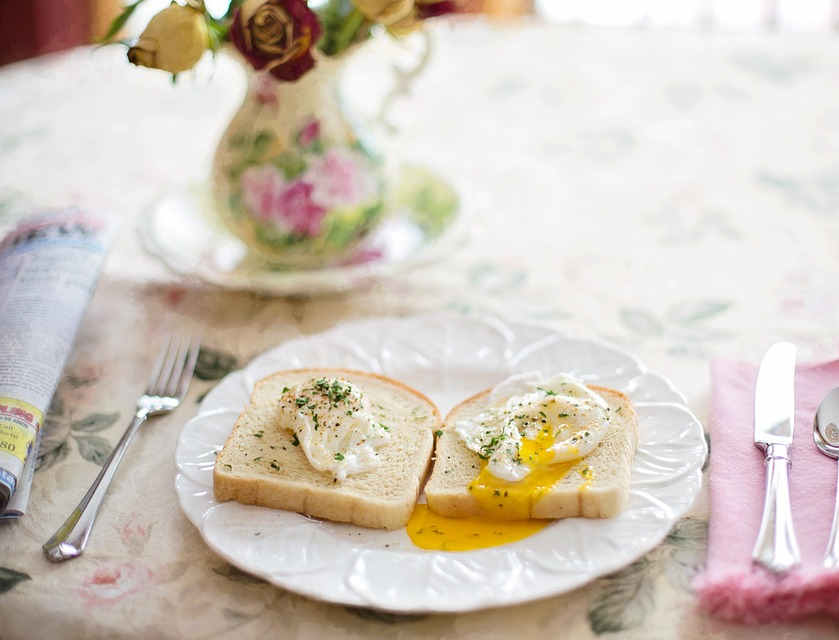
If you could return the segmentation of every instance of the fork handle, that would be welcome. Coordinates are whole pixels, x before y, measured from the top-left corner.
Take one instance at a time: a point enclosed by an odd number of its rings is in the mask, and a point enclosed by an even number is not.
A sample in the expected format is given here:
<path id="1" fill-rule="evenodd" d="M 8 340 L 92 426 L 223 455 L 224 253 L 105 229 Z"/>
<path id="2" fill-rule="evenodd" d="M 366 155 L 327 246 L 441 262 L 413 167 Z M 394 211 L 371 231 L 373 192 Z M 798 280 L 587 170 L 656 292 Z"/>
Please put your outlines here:
<path id="1" fill-rule="evenodd" d="M 140 426 L 148 417 L 149 411 L 139 408 L 131 423 L 106 461 L 93 483 L 77 506 L 54 534 L 42 547 L 47 558 L 55 563 L 71 559 L 81 555 L 86 545 L 100 507 L 118 467 L 133 437 Z"/>

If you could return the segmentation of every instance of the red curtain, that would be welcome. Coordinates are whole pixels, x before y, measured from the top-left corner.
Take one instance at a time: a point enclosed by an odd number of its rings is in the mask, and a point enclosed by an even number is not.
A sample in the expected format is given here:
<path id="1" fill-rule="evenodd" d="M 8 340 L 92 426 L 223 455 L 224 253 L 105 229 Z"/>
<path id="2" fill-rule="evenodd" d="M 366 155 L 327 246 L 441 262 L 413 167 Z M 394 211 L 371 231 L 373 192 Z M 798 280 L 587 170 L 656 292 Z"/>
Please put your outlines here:
<path id="1" fill-rule="evenodd" d="M 0 0 L 0 65 L 18 60 L 72 47 L 89 41 L 91 30 L 91 3 L 84 0 Z"/>

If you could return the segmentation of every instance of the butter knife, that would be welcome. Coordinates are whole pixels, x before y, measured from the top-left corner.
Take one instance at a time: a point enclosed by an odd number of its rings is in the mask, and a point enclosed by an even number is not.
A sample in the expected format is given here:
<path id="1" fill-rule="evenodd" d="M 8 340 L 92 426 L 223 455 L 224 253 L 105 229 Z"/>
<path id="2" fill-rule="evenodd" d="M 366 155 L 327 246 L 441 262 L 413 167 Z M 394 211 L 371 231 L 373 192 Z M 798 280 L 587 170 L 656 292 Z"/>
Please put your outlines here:
<path id="1" fill-rule="evenodd" d="M 795 410 L 794 387 L 796 348 L 793 344 L 782 342 L 771 346 L 764 356 L 759 369 L 755 393 L 754 432 L 754 443 L 765 452 L 766 478 L 766 491 L 760 528 L 752 554 L 753 561 L 774 572 L 785 572 L 800 563 L 800 553 L 793 526 L 789 492 L 789 472 L 790 461 L 788 449 L 792 442 Z"/>

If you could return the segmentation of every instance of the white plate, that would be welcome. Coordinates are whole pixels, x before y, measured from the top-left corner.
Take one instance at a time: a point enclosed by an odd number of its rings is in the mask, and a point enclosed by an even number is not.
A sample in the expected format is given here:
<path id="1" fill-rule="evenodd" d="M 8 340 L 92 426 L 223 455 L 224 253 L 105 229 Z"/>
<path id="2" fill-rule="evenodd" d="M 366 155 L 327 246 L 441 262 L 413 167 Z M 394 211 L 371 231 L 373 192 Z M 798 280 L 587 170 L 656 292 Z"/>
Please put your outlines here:
<path id="1" fill-rule="evenodd" d="M 254 359 L 247 368 L 228 375 L 202 401 L 198 415 L 185 425 L 178 442 L 176 486 L 182 508 L 213 550 L 236 566 L 281 587 L 322 600 L 402 612 L 454 612 L 518 603 L 565 592 L 627 565 L 657 545 L 691 505 L 700 488 L 706 445 L 701 425 L 666 378 L 648 372 L 635 358 L 613 347 L 594 341 L 568 338 L 546 328 L 442 314 L 401 319 L 378 319 L 343 325 L 325 333 L 290 341 Z M 640 420 L 640 443 L 633 467 L 630 504 L 618 517 L 606 520 L 568 519 L 555 522 L 538 533 L 514 544 L 469 552 L 427 551 L 414 547 L 404 530 L 385 532 L 320 521 L 289 512 L 214 500 L 211 481 L 214 459 L 247 401 L 255 381 L 277 370 L 319 366 L 348 367 L 378 372 L 405 382 L 432 397 L 444 414 L 458 401 L 517 372 L 564 370 L 589 381 L 622 390 L 632 398 Z"/>

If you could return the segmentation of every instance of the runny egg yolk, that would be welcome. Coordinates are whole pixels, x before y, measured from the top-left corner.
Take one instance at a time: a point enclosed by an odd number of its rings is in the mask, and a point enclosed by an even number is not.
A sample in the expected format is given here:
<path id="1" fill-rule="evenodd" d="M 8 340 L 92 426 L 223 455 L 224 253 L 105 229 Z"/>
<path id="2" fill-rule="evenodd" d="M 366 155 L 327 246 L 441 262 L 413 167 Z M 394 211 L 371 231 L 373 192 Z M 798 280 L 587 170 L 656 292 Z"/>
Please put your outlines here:
<path id="1" fill-rule="evenodd" d="M 548 429 L 542 429 L 534 439 L 526 438 L 522 440 L 520 450 L 521 461 L 532 469 L 522 481 L 508 482 L 490 474 L 485 461 L 477 477 L 469 484 L 469 489 L 480 505 L 485 515 L 462 518 L 455 518 L 437 515 L 422 504 L 417 505 L 407 526 L 407 533 L 416 546 L 427 550 L 461 551 L 474 550 L 516 542 L 540 531 L 554 521 L 529 519 L 532 504 L 539 500 L 553 485 L 569 473 L 581 460 L 552 464 L 553 453 L 549 450 L 555 440 Z M 579 490 L 585 490 L 591 483 L 593 477 L 591 468 L 584 464 L 578 471 L 585 479 Z"/>
<path id="2" fill-rule="evenodd" d="M 548 428 L 540 430 L 535 438 L 523 438 L 519 451 L 521 462 L 530 468 L 530 473 L 521 480 L 514 482 L 503 480 L 491 474 L 485 461 L 477 477 L 467 487 L 488 517 L 501 520 L 524 520 L 530 518 L 531 507 L 575 466 L 580 460 L 558 463 L 552 463 L 554 455 L 550 449 L 556 441 Z"/>
<path id="3" fill-rule="evenodd" d="M 417 504 L 407 525 L 407 532 L 413 543 L 418 547 L 429 550 L 456 551 L 470 551 L 515 542 L 538 532 L 550 524 L 552 520 L 526 520 L 510 521 L 492 520 L 483 516 L 463 518 L 457 518 L 442 516 L 430 511 L 425 504 Z"/>

